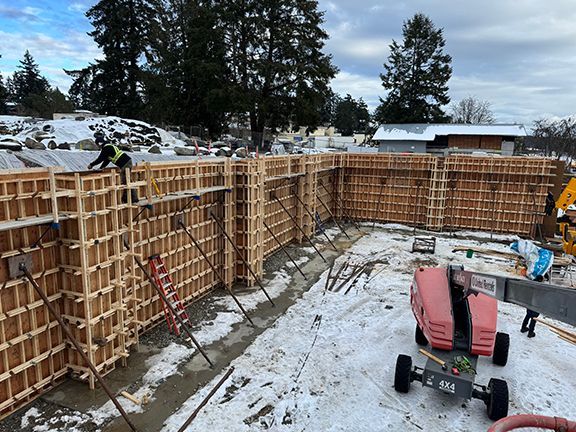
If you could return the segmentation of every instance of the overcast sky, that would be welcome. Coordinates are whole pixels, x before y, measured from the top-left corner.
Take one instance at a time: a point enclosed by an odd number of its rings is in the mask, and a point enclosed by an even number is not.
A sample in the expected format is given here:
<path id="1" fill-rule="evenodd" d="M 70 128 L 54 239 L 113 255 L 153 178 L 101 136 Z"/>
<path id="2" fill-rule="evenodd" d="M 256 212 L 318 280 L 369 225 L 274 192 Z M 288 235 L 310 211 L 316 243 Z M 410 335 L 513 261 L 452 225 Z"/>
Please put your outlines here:
<path id="1" fill-rule="evenodd" d="M 472 2 L 455 0 L 319 0 L 320 8 L 326 11 L 325 26 L 331 36 L 325 51 L 332 53 L 340 71 L 332 86 L 340 94 L 350 93 L 355 98 L 363 97 L 372 109 L 378 104 L 378 98 L 385 95 L 379 76 L 389 52 L 388 47 L 392 39 L 401 40 L 401 23 L 418 12 L 426 13 L 437 26 L 444 29 L 447 51 L 453 58 L 453 75 L 449 84 L 452 101 L 457 101 L 469 94 L 490 101 L 498 122 L 522 122 L 529 125 L 537 118 L 576 114 L 574 106 L 576 91 L 576 7 L 575 0 L 485 0 Z M 25 50 L 29 49 L 52 84 L 66 91 L 71 82 L 61 69 L 81 68 L 101 54 L 86 32 L 92 29 L 84 14 L 95 0 L 0 0 L 0 70 L 4 76 L 13 72 Z"/>

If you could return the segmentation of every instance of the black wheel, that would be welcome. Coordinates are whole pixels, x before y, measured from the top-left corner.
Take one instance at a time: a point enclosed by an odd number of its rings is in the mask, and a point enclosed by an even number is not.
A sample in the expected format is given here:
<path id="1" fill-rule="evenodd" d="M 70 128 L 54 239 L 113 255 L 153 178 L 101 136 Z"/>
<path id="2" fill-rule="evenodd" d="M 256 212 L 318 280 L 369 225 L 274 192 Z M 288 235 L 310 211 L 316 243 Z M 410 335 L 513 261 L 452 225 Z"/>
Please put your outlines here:
<path id="1" fill-rule="evenodd" d="M 395 373 L 394 386 L 396 391 L 403 393 L 407 393 L 409 391 L 411 380 L 412 365 L 412 361 L 411 357 L 406 355 L 400 354 L 397 358 Z"/>
<path id="2" fill-rule="evenodd" d="M 509 334 L 497 332 L 495 340 L 495 344 L 493 354 L 493 363 L 500 366 L 504 366 L 507 364 L 509 349 L 510 341 Z"/>
<path id="3" fill-rule="evenodd" d="M 415 340 L 418 345 L 424 346 L 428 345 L 428 341 L 422 330 L 420 328 L 418 324 L 416 324 L 415 336 Z"/>
<path id="4" fill-rule="evenodd" d="M 507 416 L 508 414 L 508 410 L 509 396 L 507 383 L 503 380 L 491 378 L 488 385 L 489 397 L 487 404 L 487 414 L 490 419 L 496 421 Z"/>

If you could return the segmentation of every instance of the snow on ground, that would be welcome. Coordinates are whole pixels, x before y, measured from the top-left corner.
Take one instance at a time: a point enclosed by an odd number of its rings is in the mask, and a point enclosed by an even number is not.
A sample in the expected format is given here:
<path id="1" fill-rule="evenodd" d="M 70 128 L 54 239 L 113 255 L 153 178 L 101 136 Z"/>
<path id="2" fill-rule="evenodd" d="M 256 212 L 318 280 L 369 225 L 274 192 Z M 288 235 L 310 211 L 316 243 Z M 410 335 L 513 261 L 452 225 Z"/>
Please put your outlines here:
<path id="1" fill-rule="evenodd" d="M 419 266 L 445 266 L 451 262 L 465 265 L 466 269 L 495 274 L 511 274 L 514 261 L 493 257 L 467 259 L 463 252 L 451 253 L 455 246 L 478 246 L 480 241 L 438 237 L 435 255 L 411 254 L 413 230 L 401 225 L 384 225 L 369 233 L 336 259 L 334 272 L 344 263 L 374 263 L 369 274 L 361 276 L 346 295 L 347 287 L 335 292 L 325 291 L 327 269 L 318 281 L 234 362 L 235 372 L 193 422 L 188 431 L 334 431 L 485 431 L 490 425 L 483 402 L 476 400 L 466 402 L 449 397 L 414 383 L 409 394 L 397 394 L 392 387 L 396 356 L 401 353 L 412 355 L 415 365 L 424 366 L 426 360 L 418 353 L 414 338 L 415 322 L 410 309 L 408 292 L 413 273 Z M 574 417 L 573 399 L 576 392 L 576 377 L 571 373 L 576 348 L 562 341 L 542 326 L 537 327 L 537 338 L 528 339 L 518 331 L 525 310 L 512 305 L 500 304 L 499 329 L 511 335 L 511 352 L 508 365 L 503 368 L 493 366 L 489 358 L 480 358 L 478 383 L 486 384 L 491 377 L 507 379 L 511 396 L 510 413 L 530 413 Z M 82 424 L 92 423 L 100 426 L 118 414 L 110 401 L 86 414 L 59 414 L 46 419 L 32 407 L 21 421 L 27 424 L 35 417 L 33 432 L 54 431 L 79 432 Z M 153 395 L 156 388 L 191 358 L 195 350 L 175 343 L 147 359 L 148 370 L 134 396 Z M 226 337 L 234 325 L 244 319 L 232 299 L 228 295 L 216 301 L 225 308 L 213 321 L 204 324 L 195 334 L 202 346 Z M 219 380 L 219 376 L 196 393 L 166 421 L 163 432 L 175 432 Z M 286 265 L 263 283 L 273 299 L 289 288 L 292 280 Z M 248 312 L 267 299 L 259 289 L 239 297 Z M 482 247 L 509 252 L 507 245 L 487 242 L 490 233 L 466 233 L 483 240 Z M 119 398 L 126 411 L 135 412 L 146 409 Z M 339 232 L 332 227 L 328 232 L 331 238 Z"/>
<path id="2" fill-rule="evenodd" d="M 169 377 L 178 373 L 179 367 L 191 358 L 197 351 L 193 348 L 184 346 L 180 344 L 172 343 L 145 361 L 148 370 L 142 379 L 142 386 L 131 394 L 141 400 L 146 397 L 154 401 L 154 393 L 158 386 Z M 82 425 L 90 423 L 100 426 L 119 415 L 112 401 L 108 401 L 100 407 L 94 409 L 85 414 L 81 413 L 71 416 L 62 414 L 48 418 L 44 418 L 37 408 L 32 408 L 27 411 L 22 420 L 22 428 L 30 425 L 30 419 L 35 419 L 33 430 L 37 432 L 51 431 L 58 432 L 79 432 L 83 430 Z M 230 296 L 225 296 L 215 302 L 225 307 L 225 311 L 218 312 L 217 316 L 211 321 L 203 324 L 199 331 L 193 333 L 201 346 L 206 346 L 225 337 L 232 329 L 233 325 L 242 322 L 245 318 Z M 287 287 L 291 279 L 285 269 L 279 269 L 271 280 L 263 281 L 267 291 L 271 298 L 277 298 Z M 267 299 L 259 289 L 250 293 L 241 295 L 240 300 L 246 311 L 253 311 L 261 303 Z M 127 413 L 134 413 L 141 412 L 145 407 L 136 405 L 121 396 L 118 400 Z M 305 263 L 309 258 L 303 257 L 298 260 L 299 264 Z"/>
<path id="3" fill-rule="evenodd" d="M 412 231 L 400 226 L 391 226 L 392 230 L 376 231 L 363 238 L 337 259 L 336 269 L 347 260 L 356 263 L 376 262 L 370 274 L 359 279 L 350 293 L 325 291 L 327 270 L 315 285 L 270 328 L 258 337 L 242 356 L 233 362 L 236 371 L 193 422 L 188 431 L 222 430 L 247 431 L 269 430 L 280 431 L 486 431 L 490 423 L 483 402 L 458 400 L 413 383 L 410 394 L 397 394 L 393 388 L 395 360 L 399 353 L 411 355 L 417 365 L 424 366 L 426 360 L 418 353 L 414 338 L 415 322 L 410 309 L 408 292 L 413 273 L 419 266 L 444 266 L 451 262 L 464 264 L 468 270 L 497 274 L 511 274 L 513 264 L 511 260 L 475 257 L 468 260 L 463 253 L 452 253 L 453 246 L 478 246 L 476 241 L 438 238 L 435 255 L 411 254 Z M 540 325 L 537 329 L 537 338 L 528 339 L 518 331 L 525 311 L 514 305 L 500 304 L 499 329 L 511 335 L 511 351 L 508 365 L 503 368 L 494 366 L 488 358 L 480 358 L 478 382 L 485 385 L 491 377 L 507 379 L 510 389 L 510 414 L 525 413 L 574 417 L 574 396 L 576 392 L 576 378 L 572 373 L 576 347 L 562 341 Z M 216 378 L 188 400 L 165 424 L 164 432 L 175 432 L 221 377 Z M 505 245 L 483 243 L 484 247 L 509 252 Z"/>
<path id="4" fill-rule="evenodd" d="M 44 127 L 50 127 L 51 132 L 47 132 L 56 144 L 65 143 L 75 143 L 85 139 L 94 138 L 94 133 L 99 129 L 110 139 L 114 139 L 128 133 L 132 139 L 140 140 L 147 140 L 171 147 L 185 145 L 183 141 L 179 140 L 166 131 L 152 126 L 142 121 L 126 119 L 113 116 L 105 116 L 90 118 L 86 118 L 82 120 L 67 119 L 55 120 L 34 120 L 28 117 L 6 116 L 0 116 L 0 125 L 13 132 L 17 132 L 14 136 L 23 143 L 27 137 L 33 137 L 37 133 L 42 131 Z M 0 136 L 0 138 L 13 135 Z"/>

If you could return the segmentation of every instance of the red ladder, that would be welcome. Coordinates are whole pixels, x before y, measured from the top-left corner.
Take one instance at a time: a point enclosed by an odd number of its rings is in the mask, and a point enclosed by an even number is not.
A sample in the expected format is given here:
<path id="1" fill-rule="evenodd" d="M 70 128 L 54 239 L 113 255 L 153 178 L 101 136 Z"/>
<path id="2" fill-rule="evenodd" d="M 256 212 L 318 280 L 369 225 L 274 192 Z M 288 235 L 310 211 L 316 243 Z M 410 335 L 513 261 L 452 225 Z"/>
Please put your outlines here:
<path id="1" fill-rule="evenodd" d="M 181 318 L 185 325 L 190 325 L 189 317 L 183 305 L 173 284 L 173 282 L 160 255 L 156 255 L 149 257 L 149 262 L 155 282 L 163 292 L 175 311 Z M 171 310 L 161 297 L 161 299 L 166 320 L 168 325 L 169 331 L 174 333 L 179 336 L 181 334 L 180 327 L 181 327 Z"/>

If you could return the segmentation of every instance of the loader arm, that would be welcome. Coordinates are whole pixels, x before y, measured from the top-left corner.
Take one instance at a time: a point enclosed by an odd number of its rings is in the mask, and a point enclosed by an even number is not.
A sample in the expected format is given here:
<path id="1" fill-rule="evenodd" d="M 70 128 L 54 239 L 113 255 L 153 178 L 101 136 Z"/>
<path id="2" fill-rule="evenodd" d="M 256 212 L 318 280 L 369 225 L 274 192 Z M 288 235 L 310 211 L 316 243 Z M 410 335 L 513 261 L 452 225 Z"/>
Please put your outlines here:
<path id="1" fill-rule="evenodd" d="M 571 325 L 576 326 L 576 289 L 569 288 L 545 283 L 466 271 L 460 266 L 448 266 L 448 277 L 451 285 L 461 288 L 467 295 L 481 293 L 497 299 L 497 300 L 522 306 L 543 314 L 551 318 Z"/>
<path id="2" fill-rule="evenodd" d="M 556 201 L 556 208 L 561 210 L 566 211 L 568 207 L 576 202 L 576 178 L 572 178 L 564 189 L 559 197 Z"/>

